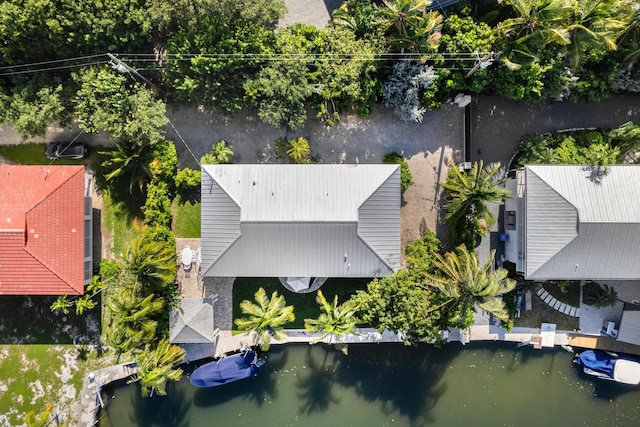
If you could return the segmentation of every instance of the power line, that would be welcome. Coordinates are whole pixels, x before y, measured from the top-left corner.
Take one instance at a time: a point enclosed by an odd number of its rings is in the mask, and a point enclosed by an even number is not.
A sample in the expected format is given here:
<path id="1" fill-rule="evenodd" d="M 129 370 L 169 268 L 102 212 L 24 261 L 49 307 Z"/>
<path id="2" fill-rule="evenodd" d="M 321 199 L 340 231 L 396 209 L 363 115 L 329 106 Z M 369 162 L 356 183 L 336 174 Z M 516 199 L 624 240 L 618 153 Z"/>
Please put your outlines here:
<path id="1" fill-rule="evenodd" d="M 24 67 L 43 65 L 45 65 L 63 62 L 67 62 L 95 58 L 105 56 L 102 54 L 97 54 L 95 55 L 90 55 L 86 56 L 55 60 L 46 61 L 34 63 L 16 65 L 12 65 L 4 66 L 0 67 L 0 70 Z"/>

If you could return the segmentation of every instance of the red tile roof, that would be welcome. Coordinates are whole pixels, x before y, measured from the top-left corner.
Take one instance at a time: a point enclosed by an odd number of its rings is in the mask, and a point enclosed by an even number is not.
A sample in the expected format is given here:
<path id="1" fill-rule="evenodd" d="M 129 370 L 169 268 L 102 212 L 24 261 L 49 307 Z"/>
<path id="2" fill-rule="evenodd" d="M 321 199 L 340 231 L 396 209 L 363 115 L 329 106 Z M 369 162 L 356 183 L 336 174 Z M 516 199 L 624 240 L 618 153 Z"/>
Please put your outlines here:
<path id="1" fill-rule="evenodd" d="M 84 291 L 84 166 L 12 166 L 0 165 L 0 294 L 19 295 L 81 295 Z"/>

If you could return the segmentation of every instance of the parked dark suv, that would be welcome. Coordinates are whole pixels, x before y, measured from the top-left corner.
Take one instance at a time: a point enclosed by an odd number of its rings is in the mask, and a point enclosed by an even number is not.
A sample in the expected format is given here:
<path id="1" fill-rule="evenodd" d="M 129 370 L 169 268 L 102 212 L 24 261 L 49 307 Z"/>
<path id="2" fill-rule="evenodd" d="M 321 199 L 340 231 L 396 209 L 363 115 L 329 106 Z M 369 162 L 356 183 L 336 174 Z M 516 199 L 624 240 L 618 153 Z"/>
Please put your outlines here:
<path id="1" fill-rule="evenodd" d="M 85 144 L 81 143 L 74 143 L 70 144 L 67 142 L 54 142 L 47 144 L 45 155 L 51 160 L 66 159 L 76 160 L 85 158 L 88 154 L 88 150 Z"/>

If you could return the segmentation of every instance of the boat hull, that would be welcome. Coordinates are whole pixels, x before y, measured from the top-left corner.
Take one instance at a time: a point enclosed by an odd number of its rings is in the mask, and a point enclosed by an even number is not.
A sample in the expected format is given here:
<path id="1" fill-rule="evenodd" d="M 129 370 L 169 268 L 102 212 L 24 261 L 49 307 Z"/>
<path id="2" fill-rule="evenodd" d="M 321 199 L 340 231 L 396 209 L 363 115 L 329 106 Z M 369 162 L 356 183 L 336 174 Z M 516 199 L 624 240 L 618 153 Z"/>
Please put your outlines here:
<path id="1" fill-rule="evenodd" d="M 190 379 L 191 384 L 197 387 L 214 387 L 223 385 L 253 376 L 257 375 L 260 371 L 259 360 L 255 351 L 249 351 L 226 357 L 220 360 L 208 363 L 199 367 L 191 374 Z"/>

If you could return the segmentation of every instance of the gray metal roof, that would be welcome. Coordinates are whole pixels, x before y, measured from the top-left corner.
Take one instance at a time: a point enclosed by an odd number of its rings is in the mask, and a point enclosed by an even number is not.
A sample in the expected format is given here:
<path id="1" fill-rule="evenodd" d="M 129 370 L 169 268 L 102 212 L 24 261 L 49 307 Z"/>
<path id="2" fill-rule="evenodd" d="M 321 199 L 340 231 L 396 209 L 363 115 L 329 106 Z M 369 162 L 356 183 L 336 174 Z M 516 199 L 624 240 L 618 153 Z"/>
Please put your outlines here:
<path id="1" fill-rule="evenodd" d="M 525 271 L 527 279 L 640 279 L 640 264 L 637 256 L 638 242 L 640 238 L 640 166 L 630 165 L 611 166 L 608 174 L 595 181 L 590 167 L 567 165 L 529 165 L 525 167 L 526 179 L 525 209 L 526 213 L 526 262 Z"/>
<path id="2" fill-rule="evenodd" d="M 205 276 L 274 277 L 379 277 L 388 275 L 400 266 L 400 174 L 398 165 L 203 165 L 202 188 L 202 271 Z"/>
<path id="3" fill-rule="evenodd" d="M 640 346 L 640 306 L 625 303 L 622 316 L 619 326 L 619 330 L 617 340 L 620 341 Z"/>
<path id="4" fill-rule="evenodd" d="M 215 335 L 213 309 L 213 302 L 212 298 L 182 298 L 180 301 L 180 309 L 174 308 L 170 314 L 170 342 L 175 343 L 212 343 L 215 339 Z"/>

